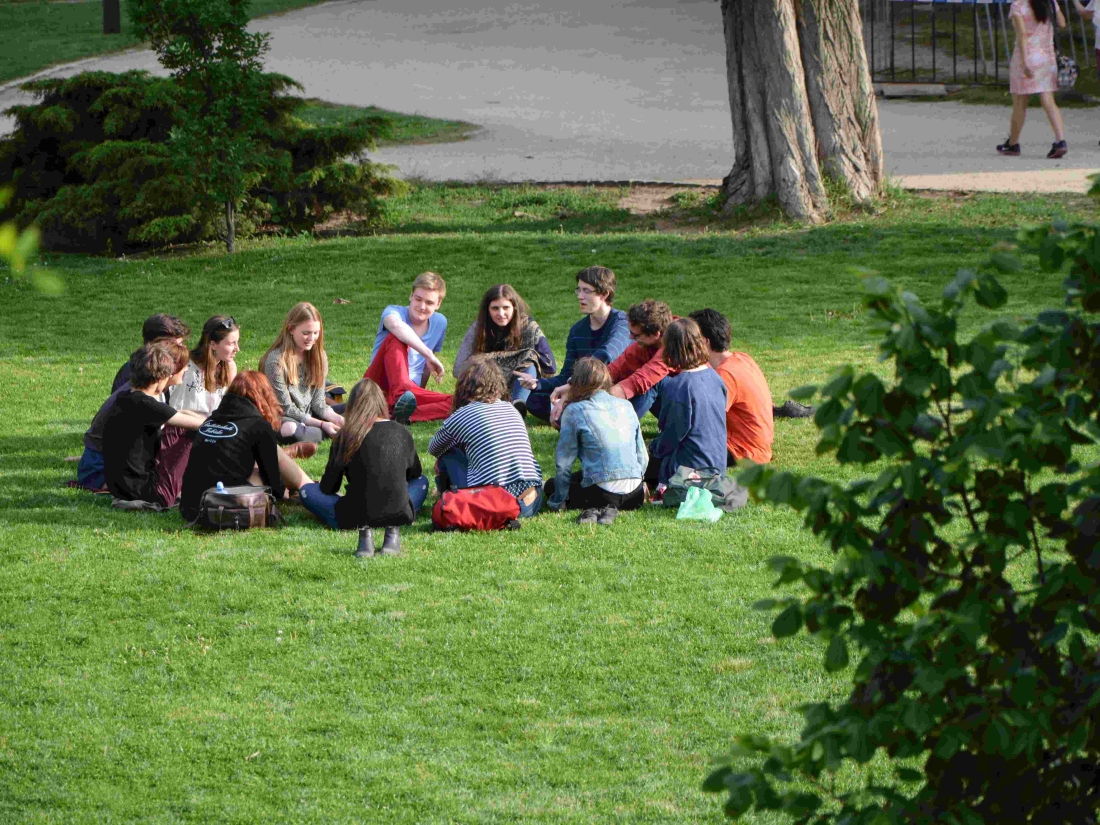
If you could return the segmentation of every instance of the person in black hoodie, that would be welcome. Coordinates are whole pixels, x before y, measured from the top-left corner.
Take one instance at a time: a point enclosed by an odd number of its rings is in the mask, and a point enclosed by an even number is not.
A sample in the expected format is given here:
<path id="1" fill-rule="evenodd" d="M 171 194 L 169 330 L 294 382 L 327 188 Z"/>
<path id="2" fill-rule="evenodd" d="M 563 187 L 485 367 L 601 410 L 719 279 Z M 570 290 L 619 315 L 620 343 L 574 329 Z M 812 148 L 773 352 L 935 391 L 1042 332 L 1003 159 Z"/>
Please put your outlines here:
<path id="1" fill-rule="evenodd" d="M 248 370 L 240 372 L 229 386 L 219 406 L 198 430 L 183 479 L 180 506 L 180 514 L 188 523 L 198 520 L 203 493 L 221 481 L 226 487 L 242 485 L 268 486 L 276 499 L 282 499 L 288 489 L 297 490 L 312 481 L 278 445 L 276 431 L 282 420 L 282 409 L 268 380 L 262 372 Z"/>
<path id="2" fill-rule="evenodd" d="M 428 481 L 424 476 L 413 438 L 406 427 L 388 419 L 388 406 L 382 390 L 371 379 L 363 379 L 351 390 L 342 428 L 332 444 L 326 469 L 320 484 L 307 484 L 299 491 L 302 505 L 332 529 L 359 530 L 358 558 L 375 555 L 372 527 L 385 527 L 385 535 L 381 553 L 395 555 L 400 552 L 400 526 L 412 524 L 427 495 Z M 338 495 L 344 476 L 348 479 L 346 495 Z"/>

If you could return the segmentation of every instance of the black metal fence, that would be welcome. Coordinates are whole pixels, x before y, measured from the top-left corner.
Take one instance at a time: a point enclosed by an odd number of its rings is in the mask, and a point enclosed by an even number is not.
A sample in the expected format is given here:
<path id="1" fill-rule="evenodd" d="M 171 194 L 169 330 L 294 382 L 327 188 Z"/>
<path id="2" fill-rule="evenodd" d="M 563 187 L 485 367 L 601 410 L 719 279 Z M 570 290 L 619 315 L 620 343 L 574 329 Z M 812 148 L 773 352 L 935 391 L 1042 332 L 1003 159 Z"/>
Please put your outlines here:
<path id="1" fill-rule="evenodd" d="M 1009 60 L 1014 46 L 1015 34 L 1009 16 L 1010 0 L 940 0 L 921 2 L 913 0 L 860 0 L 866 48 L 874 81 L 974 84 L 1007 84 Z M 1093 63 L 1092 24 L 1084 21 L 1073 9 L 1071 0 L 1059 0 L 1069 28 L 1059 38 L 1060 48 L 1075 58 L 1082 70 Z"/>

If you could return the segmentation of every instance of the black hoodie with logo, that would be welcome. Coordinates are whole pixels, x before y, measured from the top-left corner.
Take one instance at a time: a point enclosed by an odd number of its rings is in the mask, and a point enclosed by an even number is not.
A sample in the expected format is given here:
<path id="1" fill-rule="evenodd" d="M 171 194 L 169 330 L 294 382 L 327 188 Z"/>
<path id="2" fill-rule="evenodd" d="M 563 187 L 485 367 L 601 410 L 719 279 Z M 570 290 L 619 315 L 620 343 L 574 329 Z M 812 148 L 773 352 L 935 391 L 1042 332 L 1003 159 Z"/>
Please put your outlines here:
<path id="1" fill-rule="evenodd" d="M 247 484 L 254 467 L 258 464 L 260 476 L 277 500 L 282 498 L 284 490 L 279 471 L 276 433 L 251 401 L 241 396 L 227 393 L 217 408 L 197 431 L 183 479 L 180 506 L 181 517 L 190 522 L 198 518 L 202 494 L 220 481 L 227 487 Z"/>

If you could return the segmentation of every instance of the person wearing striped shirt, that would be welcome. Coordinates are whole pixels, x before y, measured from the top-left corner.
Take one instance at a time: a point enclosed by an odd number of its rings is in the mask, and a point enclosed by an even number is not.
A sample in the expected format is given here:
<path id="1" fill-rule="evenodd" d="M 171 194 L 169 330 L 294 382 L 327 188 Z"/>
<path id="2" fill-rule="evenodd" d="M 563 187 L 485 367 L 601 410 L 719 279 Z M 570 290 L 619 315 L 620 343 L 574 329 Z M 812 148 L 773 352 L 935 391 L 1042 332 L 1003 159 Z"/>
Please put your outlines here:
<path id="1" fill-rule="evenodd" d="M 447 490 L 488 485 L 499 485 L 518 499 L 521 519 L 535 515 L 543 504 L 542 471 L 534 457 L 528 433 L 522 416 L 508 400 L 504 375 L 495 362 L 484 356 L 472 356 L 458 379 L 454 396 L 454 410 L 431 439 L 428 450 L 437 460 L 437 485 L 441 494 Z"/>
<path id="2" fill-rule="evenodd" d="M 607 364 L 616 360 L 630 344 L 630 331 L 626 312 L 612 307 L 616 289 L 616 276 L 612 270 L 601 266 L 593 266 L 576 273 L 576 292 L 581 313 L 585 316 L 573 325 L 568 334 L 566 344 L 566 354 L 560 373 L 556 376 L 538 379 L 524 373 L 515 373 L 515 379 L 532 392 L 526 403 L 528 412 L 536 417 L 556 425 L 561 413 L 562 393 L 552 402 L 553 392 L 568 383 L 576 361 L 584 357 L 594 357 Z"/>

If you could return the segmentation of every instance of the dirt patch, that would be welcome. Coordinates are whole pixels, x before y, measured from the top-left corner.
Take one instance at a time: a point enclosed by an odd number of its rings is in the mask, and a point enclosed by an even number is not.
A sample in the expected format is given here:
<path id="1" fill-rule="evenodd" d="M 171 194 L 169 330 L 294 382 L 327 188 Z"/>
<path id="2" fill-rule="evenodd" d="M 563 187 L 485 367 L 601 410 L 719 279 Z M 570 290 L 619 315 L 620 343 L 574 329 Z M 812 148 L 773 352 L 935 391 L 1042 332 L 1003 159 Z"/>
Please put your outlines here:
<path id="1" fill-rule="evenodd" d="M 687 208 L 705 202 L 718 192 L 718 188 L 706 186 L 646 185 L 636 185 L 631 187 L 629 194 L 619 200 L 619 207 L 635 215 L 649 215 L 660 212 Z"/>

